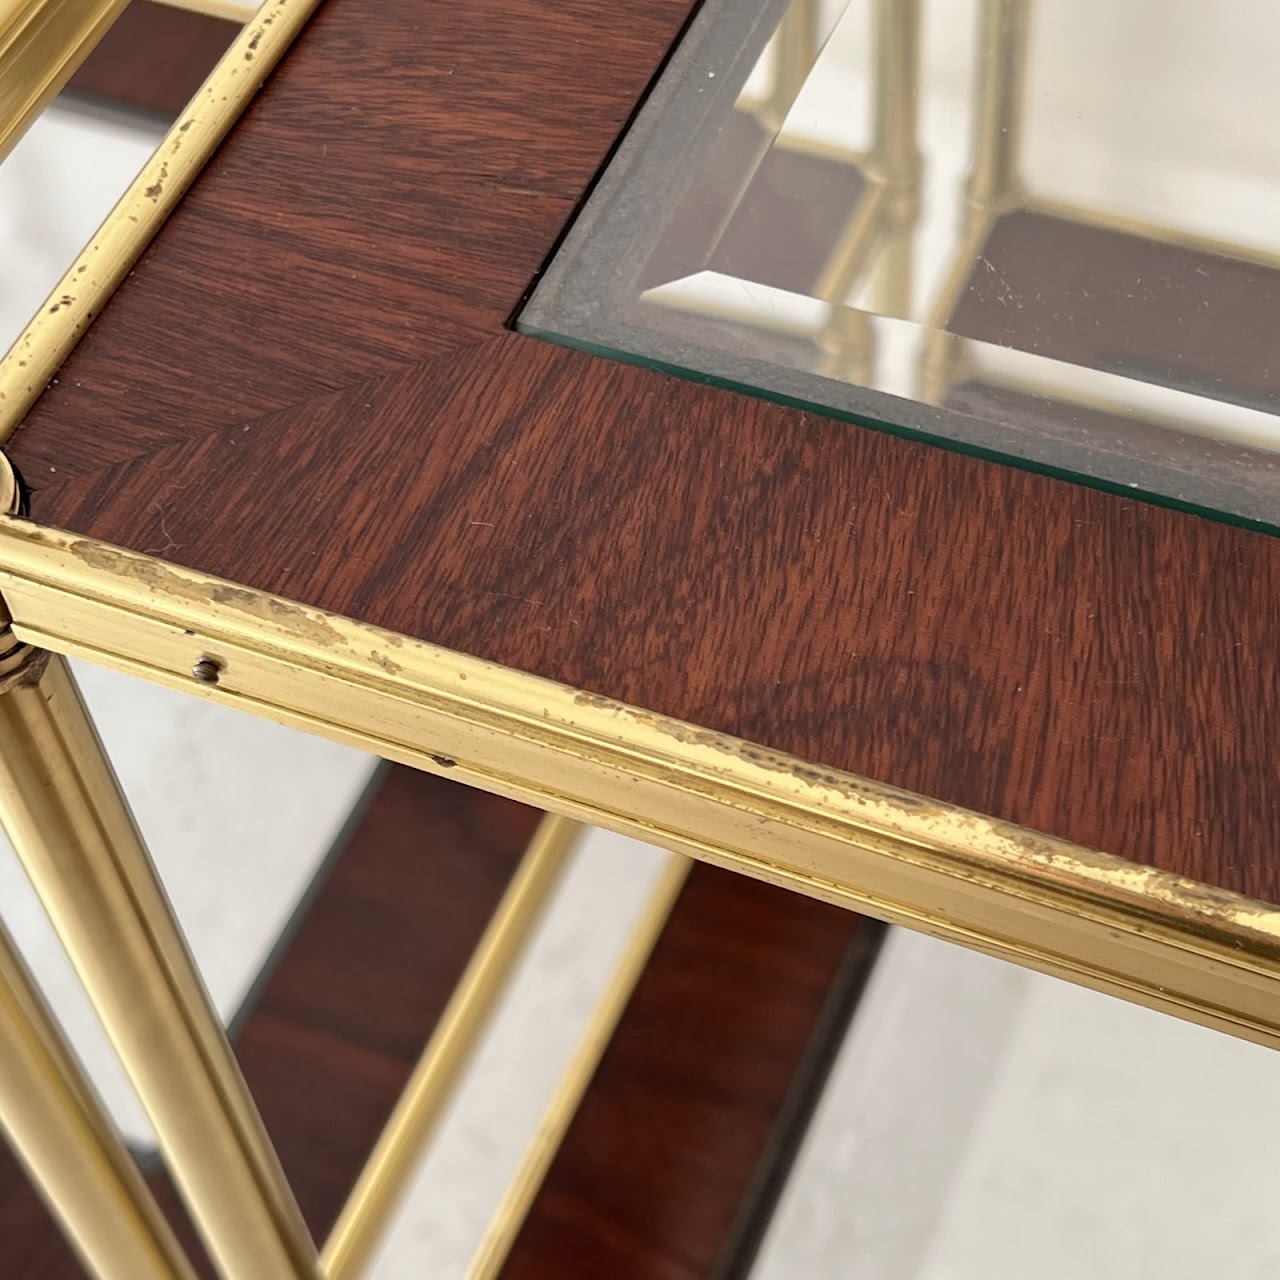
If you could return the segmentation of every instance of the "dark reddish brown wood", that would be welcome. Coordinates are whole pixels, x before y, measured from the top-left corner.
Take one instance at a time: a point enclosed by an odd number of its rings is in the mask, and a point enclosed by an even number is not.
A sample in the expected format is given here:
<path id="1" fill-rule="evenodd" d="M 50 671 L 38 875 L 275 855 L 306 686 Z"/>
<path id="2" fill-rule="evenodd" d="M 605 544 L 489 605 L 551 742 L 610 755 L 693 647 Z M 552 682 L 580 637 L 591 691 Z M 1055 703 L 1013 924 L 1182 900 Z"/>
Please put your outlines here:
<path id="1" fill-rule="evenodd" d="M 877 950 L 881 927 L 826 906 L 780 899 L 778 891 L 710 867 L 696 866 L 545 1182 L 503 1273 L 505 1280 L 563 1280 L 607 1276 L 614 1280 L 708 1280 L 730 1249 L 739 1268 L 747 1262 L 754 1233 L 734 1230 L 745 1211 L 768 1209 L 743 1202 L 769 1190 L 758 1174 L 791 1145 L 778 1126 L 796 1082 L 800 1048 L 820 1037 L 819 1052 L 799 1088 L 813 1099 Z M 825 1010 L 834 975 L 844 970 L 838 1010 Z M 797 1128 L 803 1126 L 804 1106 L 786 1119 Z"/>
<path id="2" fill-rule="evenodd" d="M 40 1201 L 27 1185 L 23 1174 L 5 1146 L 0 1141 L 0 1239 L 3 1243 L 4 1273 L 8 1280 L 77 1280 L 84 1275 L 71 1251 L 54 1228 Z"/>
<path id="3" fill-rule="evenodd" d="M 430 3 L 390 8 L 371 0 L 336 0 L 325 7 L 13 442 L 40 519 L 390 628 L 1278 903 L 1280 790 L 1272 738 L 1280 715 L 1280 657 L 1271 622 L 1280 592 L 1280 543 L 1266 537 L 541 344 L 503 329 L 686 16 L 686 0 Z"/>
<path id="4" fill-rule="evenodd" d="M 148 0 L 134 0 L 115 22 L 66 87 L 72 95 L 108 105 L 127 108 L 170 119 L 176 117 L 197 90 L 241 28 L 239 24 L 178 9 Z"/>

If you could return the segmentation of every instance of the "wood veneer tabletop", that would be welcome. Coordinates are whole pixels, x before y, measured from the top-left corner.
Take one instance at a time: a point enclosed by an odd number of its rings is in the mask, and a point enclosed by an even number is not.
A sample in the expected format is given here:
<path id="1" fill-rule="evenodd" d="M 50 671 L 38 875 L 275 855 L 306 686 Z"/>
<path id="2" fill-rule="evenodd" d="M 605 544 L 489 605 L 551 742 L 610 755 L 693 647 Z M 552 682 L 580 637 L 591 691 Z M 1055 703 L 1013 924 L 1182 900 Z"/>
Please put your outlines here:
<path id="1" fill-rule="evenodd" d="M 508 322 L 688 16 L 687 0 L 379 4 L 374 0 L 331 0 L 320 12 L 13 440 L 10 451 L 32 486 L 34 518 L 172 561 L 1259 898 L 1280 903 L 1280 785 L 1272 736 L 1280 705 L 1274 602 L 1280 598 L 1280 543 L 1276 539 L 545 344 L 510 332 Z"/>

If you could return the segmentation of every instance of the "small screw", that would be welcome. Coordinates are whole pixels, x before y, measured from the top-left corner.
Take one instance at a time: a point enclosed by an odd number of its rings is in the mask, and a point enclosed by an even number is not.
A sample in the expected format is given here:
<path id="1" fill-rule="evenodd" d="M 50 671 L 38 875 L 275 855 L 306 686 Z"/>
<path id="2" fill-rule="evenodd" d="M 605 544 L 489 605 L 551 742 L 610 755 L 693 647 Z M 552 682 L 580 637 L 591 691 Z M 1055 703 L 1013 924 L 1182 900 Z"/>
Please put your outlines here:
<path id="1" fill-rule="evenodd" d="M 208 685 L 215 685 L 219 682 L 221 667 L 221 663 L 214 659 L 206 656 L 195 663 L 192 669 L 192 676 L 197 682 Z"/>

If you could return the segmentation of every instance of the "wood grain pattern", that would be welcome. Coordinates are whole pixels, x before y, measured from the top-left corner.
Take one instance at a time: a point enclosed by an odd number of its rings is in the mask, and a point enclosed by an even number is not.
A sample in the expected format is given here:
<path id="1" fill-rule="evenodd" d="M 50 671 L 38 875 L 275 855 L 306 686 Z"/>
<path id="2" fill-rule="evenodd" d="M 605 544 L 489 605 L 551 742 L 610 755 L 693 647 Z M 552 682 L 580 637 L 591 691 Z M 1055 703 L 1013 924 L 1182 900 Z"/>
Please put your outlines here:
<path id="1" fill-rule="evenodd" d="M 1280 541 L 539 343 L 504 328 L 686 16 L 686 0 L 547 5 L 527 0 L 386 7 L 371 0 L 332 0 L 319 15 L 19 433 L 11 450 L 33 487 L 36 518 L 860 774 L 1279 903 L 1280 786 L 1272 738 L 1280 711 L 1280 661 L 1271 620 L 1280 591 Z"/>
<path id="2" fill-rule="evenodd" d="M 91 102 L 131 109 L 168 120 L 176 118 L 240 30 L 239 24 L 178 9 L 148 0 L 134 0 L 115 22 L 67 86 L 68 93 Z"/>

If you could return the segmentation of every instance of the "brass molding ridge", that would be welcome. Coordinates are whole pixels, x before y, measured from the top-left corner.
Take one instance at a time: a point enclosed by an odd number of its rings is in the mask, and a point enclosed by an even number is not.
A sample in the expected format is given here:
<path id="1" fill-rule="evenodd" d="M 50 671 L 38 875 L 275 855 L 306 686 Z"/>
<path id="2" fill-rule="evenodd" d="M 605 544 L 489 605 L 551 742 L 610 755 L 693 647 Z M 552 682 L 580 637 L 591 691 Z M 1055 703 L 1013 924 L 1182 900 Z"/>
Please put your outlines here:
<path id="1" fill-rule="evenodd" d="M 34 645 L 89 659 L 642 839 L 776 884 L 947 938 L 1256 1040 L 1280 1046 L 1280 908 L 803 761 L 742 741 L 85 538 L 0 517 L 0 593 L 13 613 L 15 635 Z"/>
<path id="2" fill-rule="evenodd" d="M 78 0 L 74 4 L 61 0 L 0 0 L 0 160 L 4 159 L 48 103 L 60 91 L 106 33 L 126 5 L 127 0 Z"/>
<path id="3" fill-rule="evenodd" d="M 318 4 L 318 0 L 266 0 L 241 31 L 83 251 L 0 362 L 0 445 L 9 438 L 200 172 Z"/>

